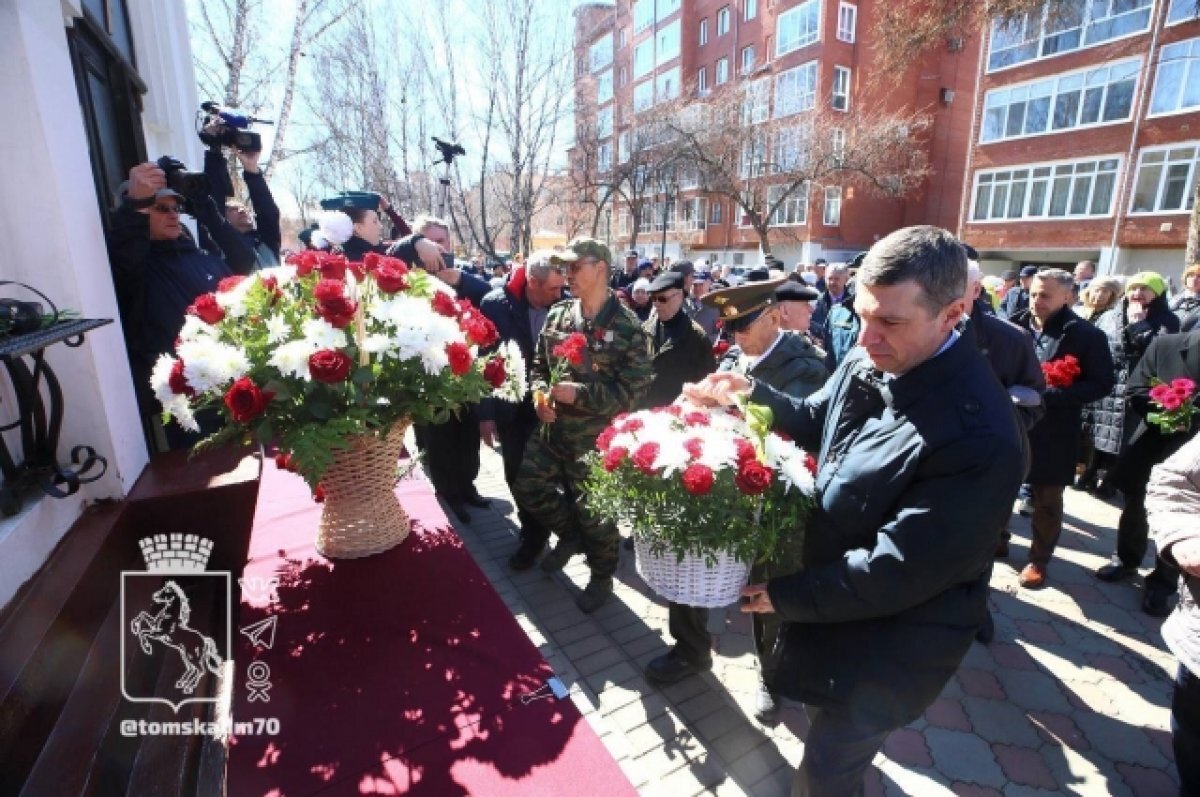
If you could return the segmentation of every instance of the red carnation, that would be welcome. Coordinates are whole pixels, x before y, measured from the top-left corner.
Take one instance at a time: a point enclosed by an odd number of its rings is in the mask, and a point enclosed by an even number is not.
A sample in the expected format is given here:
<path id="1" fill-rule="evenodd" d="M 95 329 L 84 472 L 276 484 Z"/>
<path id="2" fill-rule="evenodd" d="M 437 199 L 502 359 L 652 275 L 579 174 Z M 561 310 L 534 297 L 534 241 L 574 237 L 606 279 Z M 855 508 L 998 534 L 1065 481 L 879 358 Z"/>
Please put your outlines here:
<path id="1" fill-rule="evenodd" d="M 243 423 L 248 422 L 262 413 L 274 394 L 268 391 L 263 391 L 248 377 L 242 377 L 234 382 L 224 397 L 224 402 L 235 421 Z"/>
<path id="2" fill-rule="evenodd" d="M 197 297 L 187 309 L 187 313 L 198 317 L 207 324 L 215 324 L 221 321 L 225 316 L 225 312 L 218 304 L 214 293 L 206 293 Z"/>
<path id="3" fill-rule="evenodd" d="M 498 333 L 493 323 L 487 318 L 477 313 L 463 316 L 460 326 L 469 339 L 476 345 L 483 347 L 491 346 L 498 341 Z"/>
<path id="4" fill-rule="evenodd" d="M 493 388 L 498 389 L 503 386 L 507 378 L 506 363 L 503 357 L 495 356 L 488 360 L 485 365 L 483 373 L 484 377 Z"/>
<path id="5" fill-rule="evenodd" d="M 296 267 L 298 276 L 303 277 L 313 273 L 319 262 L 319 253 L 312 251 L 305 251 L 303 252 L 295 253 L 288 258 L 286 262 Z"/>
<path id="6" fill-rule="evenodd" d="M 752 443 L 743 438 L 735 438 L 734 442 L 737 452 L 737 460 L 739 464 L 757 460 L 757 453 Z"/>
<path id="7" fill-rule="evenodd" d="M 317 267 L 321 274 L 323 279 L 328 279 L 340 281 L 344 280 L 348 265 L 348 261 L 345 256 L 339 255 L 325 254 L 320 257 Z"/>
<path id="8" fill-rule="evenodd" d="M 710 425 L 710 419 L 707 413 L 699 411 L 692 411 L 683 416 L 684 422 L 689 426 L 706 426 Z"/>
<path id="9" fill-rule="evenodd" d="M 632 433 L 642 429 L 645 426 L 642 420 L 634 418 L 627 421 L 621 426 L 620 431 L 624 433 Z"/>
<path id="10" fill-rule="evenodd" d="M 601 452 L 607 451 L 613 439 L 618 433 L 614 427 L 610 426 L 602 431 L 597 437 L 595 445 L 597 450 Z"/>
<path id="11" fill-rule="evenodd" d="M 744 495 L 760 495 L 770 487 L 773 475 L 771 470 L 755 460 L 748 460 L 740 463 L 739 470 L 735 477 L 735 485 Z"/>
<path id="12" fill-rule="evenodd" d="M 608 472 L 612 472 L 618 467 L 628 454 L 628 449 L 624 447 L 619 446 L 609 449 L 605 454 L 603 460 L 603 467 Z"/>
<path id="13" fill-rule="evenodd" d="M 349 325 L 352 320 L 357 309 L 357 304 L 345 297 L 340 296 L 329 300 L 317 302 L 316 314 L 335 328 L 343 329 Z"/>
<path id="14" fill-rule="evenodd" d="M 244 281 L 247 277 L 240 275 L 237 275 L 221 279 L 218 284 L 217 292 L 223 293 L 231 290 Z"/>
<path id="15" fill-rule="evenodd" d="M 685 449 L 693 459 L 698 459 L 702 456 L 703 448 L 703 444 L 700 438 L 691 438 L 685 441 L 684 446 Z"/>
<path id="16" fill-rule="evenodd" d="M 635 467 L 643 473 L 647 475 L 655 475 L 654 464 L 660 450 L 659 444 L 654 442 L 648 442 L 640 445 L 632 454 L 631 459 Z"/>
<path id="17" fill-rule="evenodd" d="M 384 263 L 372 271 L 376 282 L 382 292 L 390 294 L 406 290 L 409 286 L 404 272 L 389 263 Z"/>
<path id="18" fill-rule="evenodd" d="M 368 252 L 364 255 L 362 263 L 365 268 L 370 271 L 374 271 L 380 264 L 384 257 L 375 252 Z"/>
<path id="19" fill-rule="evenodd" d="M 587 346 L 587 338 L 581 333 L 576 332 L 571 334 L 562 342 L 553 347 L 552 354 L 565 359 L 574 366 L 582 366 L 584 359 L 584 352 Z"/>
<path id="20" fill-rule="evenodd" d="M 713 471 L 708 466 L 698 463 L 693 463 L 683 471 L 681 477 L 684 487 L 690 494 L 699 496 L 706 495 L 710 492 L 714 484 L 715 479 Z"/>
<path id="21" fill-rule="evenodd" d="M 712 349 L 713 355 L 716 357 L 721 357 L 725 355 L 730 348 L 730 342 L 723 340 L 718 340 L 713 344 Z"/>
<path id="22" fill-rule="evenodd" d="M 677 418 L 683 417 L 683 409 L 681 405 L 675 404 L 671 404 L 661 410 Z"/>
<path id="23" fill-rule="evenodd" d="M 319 503 L 323 503 L 325 499 L 325 492 L 322 485 L 318 484 L 313 493 L 312 497 L 314 502 Z"/>
<path id="24" fill-rule="evenodd" d="M 195 391 L 187 382 L 184 373 L 184 364 L 182 360 L 176 360 L 172 367 L 168 380 L 168 384 L 172 392 L 178 395 L 185 395 L 190 397 L 195 395 Z"/>
<path id="25" fill-rule="evenodd" d="M 804 467 L 815 477 L 817 473 L 817 462 L 815 457 L 811 454 L 805 454 Z"/>
<path id="26" fill-rule="evenodd" d="M 458 342 L 453 342 L 446 345 L 446 352 L 448 357 L 451 370 L 457 376 L 462 376 L 470 370 L 472 359 L 470 351 L 466 345 Z"/>
<path id="27" fill-rule="evenodd" d="M 449 295 L 439 290 L 435 292 L 431 302 L 432 307 L 435 312 L 446 317 L 452 318 L 456 318 L 458 314 L 458 309 L 453 299 Z"/>
<path id="28" fill-rule="evenodd" d="M 349 376 L 353 363 L 350 357 L 338 350 L 322 349 L 311 355 L 308 361 L 310 375 L 315 381 L 326 384 L 335 384 L 345 381 Z"/>
<path id="29" fill-rule="evenodd" d="M 274 458 L 275 463 L 278 469 L 283 470 L 288 470 L 290 454 L 283 452 L 277 452 Z"/>
<path id="30" fill-rule="evenodd" d="M 1042 364 L 1042 368 L 1045 378 L 1048 387 L 1061 388 L 1069 388 L 1082 373 L 1077 358 L 1072 355 L 1066 355 L 1065 357 Z"/>

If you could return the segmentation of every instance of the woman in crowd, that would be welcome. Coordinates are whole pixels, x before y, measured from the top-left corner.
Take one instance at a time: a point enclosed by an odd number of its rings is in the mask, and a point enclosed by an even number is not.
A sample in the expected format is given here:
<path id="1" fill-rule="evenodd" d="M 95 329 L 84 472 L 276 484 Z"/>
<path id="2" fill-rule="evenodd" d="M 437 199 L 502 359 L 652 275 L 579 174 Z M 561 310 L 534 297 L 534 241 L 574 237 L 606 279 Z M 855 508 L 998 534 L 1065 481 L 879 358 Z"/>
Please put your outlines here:
<path id="1" fill-rule="evenodd" d="M 1081 309 L 1076 313 L 1081 317 L 1094 323 L 1102 315 L 1113 307 L 1121 296 L 1122 288 L 1120 279 L 1113 277 L 1096 277 L 1083 290 L 1081 294 Z"/>
<path id="2" fill-rule="evenodd" d="M 652 307 L 650 299 L 649 289 L 650 281 L 644 277 L 640 277 L 631 285 L 631 302 L 630 307 L 641 321 L 646 321 L 649 317 Z"/>
<path id="3" fill-rule="evenodd" d="M 1181 325 L 1180 332 L 1188 332 L 1200 326 L 1200 263 L 1196 263 L 1189 266 L 1185 271 L 1183 277 L 1184 290 L 1175 298 L 1171 305 L 1171 309 L 1180 320 Z"/>

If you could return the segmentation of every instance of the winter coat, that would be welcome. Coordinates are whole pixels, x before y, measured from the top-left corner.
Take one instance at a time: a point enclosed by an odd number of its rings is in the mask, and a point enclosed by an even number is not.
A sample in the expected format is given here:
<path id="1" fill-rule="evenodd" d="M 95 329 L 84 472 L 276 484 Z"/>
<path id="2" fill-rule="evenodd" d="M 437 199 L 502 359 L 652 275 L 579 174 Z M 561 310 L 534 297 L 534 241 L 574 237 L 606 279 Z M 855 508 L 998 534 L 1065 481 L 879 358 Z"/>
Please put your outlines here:
<path id="1" fill-rule="evenodd" d="M 243 170 L 242 175 L 255 217 L 255 228 L 248 233 L 242 233 L 249 247 L 254 250 L 258 267 L 263 268 L 279 265 L 282 237 L 280 219 L 281 214 L 265 179 L 261 173 L 251 173 Z M 210 149 L 205 152 L 204 164 L 205 174 L 209 178 L 210 192 L 218 208 L 223 208 L 226 199 L 235 195 L 225 159 L 220 149 L 214 150 Z"/>
<path id="2" fill-rule="evenodd" d="M 1149 303 L 1145 320 L 1132 324 L 1125 323 L 1129 303 L 1127 298 L 1123 298 L 1112 308 L 1100 316 L 1095 325 L 1106 335 L 1114 366 L 1114 387 L 1108 395 L 1084 408 L 1083 425 L 1089 430 L 1096 450 L 1118 455 L 1123 449 L 1131 428 L 1126 428 L 1127 409 L 1125 399 L 1126 384 L 1130 374 L 1156 335 L 1178 332 L 1179 320 L 1170 311 L 1164 298 L 1160 296 Z"/>
<path id="3" fill-rule="evenodd" d="M 1004 388 L 1023 387 L 1035 392 L 1040 397 L 1046 389 L 1044 377 L 1030 338 L 1021 328 L 989 313 L 981 302 L 976 302 L 964 330 L 987 360 L 999 382 Z M 1026 431 L 1034 426 L 1045 413 L 1044 403 L 1033 405 L 1023 404 L 1016 407 Z"/>
<path id="4" fill-rule="evenodd" d="M 821 388 L 828 378 L 829 374 L 818 351 L 802 334 L 781 332 L 781 338 L 775 347 L 750 368 L 746 375 L 769 384 L 780 392 L 798 399 L 807 397 Z M 744 372 L 741 362 L 743 355 L 741 348 L 734 345 L 727 351 L 718 365 L 718 372 L 734 371 Z"/>
<path id="5" fill-rule="evenodd" d="M 669 405 L 679 396 L 684 382 L 695 382 L 712 373 L 716 365 L 711 345 L 703 329 L 689 318 L 682 307 L 669 322 L 661 322 L 656 314 L 643 324 L 649 347 L 649 353 L 653 362 L 654 378 L 638 405 L 643 409 Z"/>
<path id="6" fill-rule="evenodd" d="M 364 239 L 354 234 L 353 236 L 340 246 L 344 255 L 350 262 L 362 262 L 366 254 L 373 253 L 384 255 L 388 253 L 388 247 L 383 244 L 372 245 Z"/>
<path id="7" fill-rule="evenodd" d="M 768 595 L 780 618 L 788 623 L 775 685 L 784 695 L 814 706 L 844 706 L 859 726 L 886 730 L 906 725 L 932 703 L 959 665 L 984 617 L 997 530 L 1008 517 L 1025 468 L 1021 432 L 1011 401 L 972 342 L 961 337 L 943 352 L 896 378 L 883 378 L 860 348 L 850 354 L 822 390 L 804 400 L 790 399 L 756 379 L 750 400 L 771 406 L 777 426 L 818 457 L 817 506 L 807 525 L 804 571 L 768 581 Z"/>
<path id="8" fill-rule="evenodd" d="M 1042 364 L 1071 355 L 1078 360 L 1082 374 L 1068 387 L 1047 387 L 1042 397 L 1047 411 L 1044 416 L 1029 432 L 1032 461 L 1027 483 L 1038 485 L 1069 485 L 1074 479 L 1077 454 L 1081 433 L 1081 412 L 1086 403 L 1097 400 L 1110 392 L 1114 383 L 1112 359 L 1104 334 L 1090 323 L 1080 318 L 1067 306 L 1047 320 L 1041 332 L 1031 328 L 1032 314 L 1028 311 L 1019 314 L 1014 321 L 1031 337 L 1038 360 Z"/>
<path id="9" fill-rule="evenodd" d="M 1029 293 L 1027 289 L 1018 286 L 1010 289 L 1005 295 L 998 310 L 998 315 L 1003 319 L 1012 321 L 1020 314 L 1028 311 L 1029 303 Z"/>
<path id="10" fill-rule="evenodd" d="M 1180 323 L 1179 332 L 1188 332 L 1200 327 L 1200 296 L 1192 296 L 1184 294 L 1177 297 L 1171 304 L 1171 309 L 1179 319 Z"/>
<path id="11" fill-rule="evenodd" d="M 1195 522 L 1200 513 L 1200 435 L 1195 437 L 1154 470 L 1148 485 L 1146 505 L 1149 525 L 1160 555 L 1174 564 L 1171 548 L 1175 544 L 1200 537 L 1200 523 Z M 1200 674 L 1200 577 L 1181 571 L 1180 599 L 1175 609 L 1162 626 L 1163 639 L 1182 664 L 1194 675 Z"/>

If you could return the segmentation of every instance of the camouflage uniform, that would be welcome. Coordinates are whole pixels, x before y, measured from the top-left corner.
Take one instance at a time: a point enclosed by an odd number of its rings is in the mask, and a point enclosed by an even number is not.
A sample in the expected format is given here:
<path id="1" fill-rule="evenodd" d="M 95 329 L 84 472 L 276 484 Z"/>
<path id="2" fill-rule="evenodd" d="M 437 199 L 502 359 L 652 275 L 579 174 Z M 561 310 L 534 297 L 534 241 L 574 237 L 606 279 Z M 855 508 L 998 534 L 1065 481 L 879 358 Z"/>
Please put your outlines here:
<path id="1" fill-rule="evenodd" d="M 581 487 L 588 470 L 581 457 L 593 449 L 595 439 L 616 415 L 634 408 L 654 377 L 647 342 L 639 320 L 611 293 L 593 320 L 583 319 L 578 298 L 557 303 L 550 310 L 537 345 L 531 370 L 531 388 L 547 391 L 553 356 L 551 350 L 575 331 L 584 334 L 589 341 L 581 367 L 569 366 L 563 380 L 583 384 L 573 405 L 557 404 L 555 423 L 541 425 L 530 441 L 513 487 L 513 495 L 518 507 L 536 517 L 545 529 L 557 533 L 561 543 L 578 546 L 585 552 L 594 578 L 610 578 L 617 568 L 619 533 L 614 523 L 590 514 Z"/>

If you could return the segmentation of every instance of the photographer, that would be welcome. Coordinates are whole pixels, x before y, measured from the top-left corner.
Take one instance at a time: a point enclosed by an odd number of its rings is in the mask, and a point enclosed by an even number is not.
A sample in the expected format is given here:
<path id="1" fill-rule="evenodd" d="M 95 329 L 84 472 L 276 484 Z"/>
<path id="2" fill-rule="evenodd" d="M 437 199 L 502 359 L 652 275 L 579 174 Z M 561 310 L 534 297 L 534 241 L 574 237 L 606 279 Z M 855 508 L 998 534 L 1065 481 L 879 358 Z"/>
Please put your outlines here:
<path id="1" fill-rule="evenodd" d="M 235 194 L 222 150 L 219 146 L 206 149 L 204 170 L 210 184 L 210 193 L 219 208 L 223 208 L 226 220 L 246 238 L 248 246 L 253 250 L 258 267 L 263 268 L 279 265 L 282 236 L 280 224 L 280 211 L 259 168 L 260 151 L 251 151 L 231 147 L 243 170 L 243 179 L 247 187 L 252 214 L 241 202 L 232 199 Z"/>
<path id="2" fill-rule="evenodd" d="M 130 169 L 128 184 L 113 215 L 109 249 L 114 279 L 139 405 L 143 416 L 156 416 L 159 411 L 149 386 L 150 373 L 159 355 L 171 352 L 188 308 L 199 295 L 215 290 L 222 277 L 249 273 L 255 268 L 255 256 L 242 235 L 227 222 L 203 187 L 201 175 L 186 175 L 175 183 L 188 189 L 189 197 L 170 187 L 164 165 L 173 171 L 182 171 L 182 165 L 165 158 L 158 163 L 144 163 Z M 191 213 L 224 254 L 224 259 L 201 250 L 180 221 L 186 203 Z M 175 447 L 187 443 L 178 427 L 167 428 L 169 442 Z"/>

